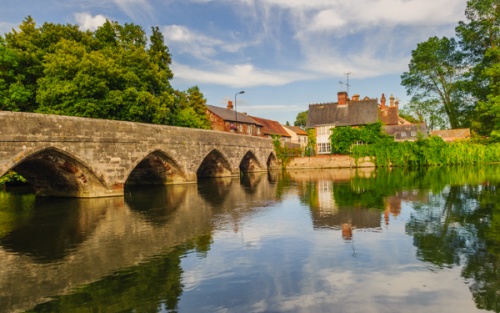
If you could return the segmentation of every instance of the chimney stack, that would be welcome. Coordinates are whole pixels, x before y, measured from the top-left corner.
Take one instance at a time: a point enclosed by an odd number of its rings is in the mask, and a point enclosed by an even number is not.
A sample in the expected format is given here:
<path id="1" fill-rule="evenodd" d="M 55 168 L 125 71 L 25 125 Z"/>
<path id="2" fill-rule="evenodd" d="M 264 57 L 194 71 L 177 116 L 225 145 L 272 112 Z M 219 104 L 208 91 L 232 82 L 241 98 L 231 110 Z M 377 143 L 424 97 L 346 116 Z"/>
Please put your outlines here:
<path id="1" fill-rule="evenodd" d="M 360 95 L 359 94 L 355 94 L 352 96 L 352 100 L 355 101 L 359 101 L 360 97 Z"/>
<path id="2" fill-rule="evenodd" d="M 232 101 L 228 101 L 227 109 L 232 110 L 233 108 L 233 102 Z"/>
<path id="3" fill-rule="evenodd" d="M 395 99 L 393 95 L 391 95 L 390 100 L 390 106 L 393 107 L 394 107 L 394 99 Z"/>
<path id="4" fill-rule="evenodd" d="M 342 92 L 338 92 L 338 105 L 346 105 L 347 103 L 347 99 L 348 97 L 347 92 L 343 91 Z"/>
<path id="5" fill-rule="evenodd" d="M 386 107 L 386 99 L 384 93 L 383 93 L 381 97 L 381 108 L 383 111 Z"/>

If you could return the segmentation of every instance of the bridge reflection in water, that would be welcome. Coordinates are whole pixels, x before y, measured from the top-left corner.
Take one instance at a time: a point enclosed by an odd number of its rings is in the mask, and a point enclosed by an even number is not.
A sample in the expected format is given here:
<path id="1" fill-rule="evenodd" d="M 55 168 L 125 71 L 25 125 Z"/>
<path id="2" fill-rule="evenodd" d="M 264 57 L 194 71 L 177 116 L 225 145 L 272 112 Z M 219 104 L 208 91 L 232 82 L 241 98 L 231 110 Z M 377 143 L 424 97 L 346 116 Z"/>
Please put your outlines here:
<path id="1" fill-rule="evenodd" d="M 264 294 L 277 294 L 275 288 L 285 288 L 278 293 L 282 297 L 314 279 L 320 281 L 326 271 L 333 271 L 339 275 L 334 268 L 327 267 L 315 274 L 303 266 L 312 266 L 322 255 L 328 255 L 347 272 L 357 271 L 373 278 L 373 284 L 380 284 L 379 276 L 398 255 L 388 256 L 384 250 L 375 255 L 367 254 L 381 244 L 373 244 L 368 234 L 382 234 L 393 225 L 401 229 L 400 217 L 404 201 L 427 205 L 431 201 L 429 191 L 393 183 L 382 174 L 367 170 L 306 171 L 256 173 L 236 178 L 224 178 L 202 181 L 197 185 L 183 185 L 143 188 L 126 188 L 124 198 L 68 199 L 46 199 L 27 194 L 0 193 L 0 312 L 18 312 L 26 310 L 59 312 L 81 309 L 106 312 L 131 311 L 173 311 L 180 307 L 200 306 L 203 299 L 188 298 L 192 291 L 189 276 L 185 276 L 190 264 L 182 264 L 193 253 L 205 259 L 213 248 L 215 253 L 225 252 L 232 260 L 225 260 L 243 272 L 251 268 L 265 270 L 266 264 L 281 263 L 276 273 L 252 272 L 251 277 L 262 275 L 283 275 L 284 281 L 263 281 L 249 293 L 245 288 L 246 296 L 260 299 L 272 308 L 284 299 L 269 299 Z M 260 253 L 264 247 L 255 246 L 260 234 L 252 230 L 266 227 L 270 233 L 287 234 L 293 229 L 298 233 L 280 241 L 272 254 Z M 229 290 L 225 299 L 213 298 L 222 306 L 250 309 L 252 304 L 239 303 L 243 298 L 237 288 Z M 320 234 L 313 238 L 328 243 L 313 259 L 301 259 L 311 253 L 310 230 Z M 315 305 L 343 305 L 333 296 L 324 298 Z M 441 301 L 447 305 L 457 297 L 466 299 L 468 290 L 458 288 L 456 297 Z M 370 264 L 368 269 L 355 267 L 376 255 L 378 265 Z M 213 269 L 223 276 L 233 275 L 236 268 L 226 268 Z M 223 278 L 212 277 L 213 288 L 224 288 Z M 396 239 L 407 241 L 402 233 L 386 242 L 393 244 Z M 401 256 L 396 262 L 414 258 L 413 254 Z M 378 187 L 367 184 L 375 178 L 382 184 Z M 319 308 L 305 301 L 302 305 L 310 309 Z M 352 288 L 343 281 L 337 288 Z M 360 255 L 355 248 L 355 243 L 364 249 Z M 261 218 L 266 214 L 276 216 L 270 220 Z M 343 251 L 352 247 L 352 251 L 344 256 Z M 403 301 L 408 305 L 408 313 L 416 308 Z M 264 255 L 268 258 L 247 262 Z M 471 309 L 471 303 L 458 303 Z M 206 289 L 206 300 L 213 290 Z M 297 212 L 301 218 L 296 220 L 292 215 Z M 240 241 L 244 246 L 243 251 L 237 246 Z M 305 275 L 304 270 L 311 277 L 295 277 Z M 242 286 L 252 285 L 246 280 Z M 456 284 L 457 277 L 449 283 Z M 283 308 L 274 311 L 287 311 Z"/>

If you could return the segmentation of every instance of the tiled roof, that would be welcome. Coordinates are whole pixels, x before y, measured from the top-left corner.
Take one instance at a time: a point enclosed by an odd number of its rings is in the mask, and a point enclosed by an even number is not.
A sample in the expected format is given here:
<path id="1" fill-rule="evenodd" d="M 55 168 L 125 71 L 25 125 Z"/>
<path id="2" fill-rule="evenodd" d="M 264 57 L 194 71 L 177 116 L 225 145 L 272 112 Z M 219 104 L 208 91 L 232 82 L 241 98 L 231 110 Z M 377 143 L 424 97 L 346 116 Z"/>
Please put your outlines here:
<path id="1" fill-rule="evenodd" d="M 252 116 L 248 116 L 254 120 L 258 123 L 263 125 L 262 131 L 264 135 L 278 135 L 282 137 L 291 137 L 281 125 L 279 122 L 271 120 L 261 118 Z"/>
<path id="2" fill-rule="evenodd" d="M 378 104 L 376 99 L 368 99 L 370 100 L 353 101 L 349 101 L 344 105 L 338 105 L 338 103 L 310 104 L 309 107 L 308 118 L 306 128 L 310 128 L 321 125 L 350 126 L 362 125 L 374 123 L 378 121 Z"/>
<path id="3" fill-rule="evenodd" d="M 298 135 L 303 135 L 307 136 L 307 132 L 299 127 L 298 126 L 284 125 L 282 126 L 292 131 Z"/>
<path id="4" fill-rule="evenodd" d="M 393 136 L 396 141 L 410 140 L 411 141 L 418 139 L 418 133 L 427 138 L 427 129 L 425 123 L 421 123 L 419 124 L 411 124 L 391 125 L 387 125 L 383 126 L 383 127 L 387 134 Z"/>
<path id="5" fill-rule="evenodd" d="M 469 127 L 464 129 L 460 129 L 442 130 L 437 130 L 431 131 L 431 136 L 439 136 L 445 140 L 446 141 L 452 141 L 458 139 L 463 139 L 468 138 L 471 136 Z"/>
<path id="6" fill-rule="evenodd" d="M 239 113 L 239 112 L 235 114 L 235 111 L 226 108 L 218 107 L 210 105 L 207 105 L 208 110 L 209 110 L 214 114 L 218 116 L 223 119 L 223 120 L 232 122 L 236 121 L 236 116 L 234 115 L 237 115 L 237 121 L 241 123 L 253 124 L 262 125 L 250 118 L 245 114 Z"/>

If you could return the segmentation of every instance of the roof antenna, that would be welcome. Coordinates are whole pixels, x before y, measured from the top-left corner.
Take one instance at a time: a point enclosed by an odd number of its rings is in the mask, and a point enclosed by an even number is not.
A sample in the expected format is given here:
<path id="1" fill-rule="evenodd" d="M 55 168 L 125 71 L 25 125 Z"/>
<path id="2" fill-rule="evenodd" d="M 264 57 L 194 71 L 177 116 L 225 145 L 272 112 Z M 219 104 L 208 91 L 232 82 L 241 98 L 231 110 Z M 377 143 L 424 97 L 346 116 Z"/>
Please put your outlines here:
<path id="1" fill-rule="evenodd" d="M 349 83 L 349 76 L 353 74 L 351 72 L 347 72 L 346 74 L 345 72 L 346 78 L 346 82 L 340 81 L 339 82 L 340 85 L 345 85 L 347 90 L 346 90 L 348 95 L 349 93 L 349 88 L 351 85 Z"/>

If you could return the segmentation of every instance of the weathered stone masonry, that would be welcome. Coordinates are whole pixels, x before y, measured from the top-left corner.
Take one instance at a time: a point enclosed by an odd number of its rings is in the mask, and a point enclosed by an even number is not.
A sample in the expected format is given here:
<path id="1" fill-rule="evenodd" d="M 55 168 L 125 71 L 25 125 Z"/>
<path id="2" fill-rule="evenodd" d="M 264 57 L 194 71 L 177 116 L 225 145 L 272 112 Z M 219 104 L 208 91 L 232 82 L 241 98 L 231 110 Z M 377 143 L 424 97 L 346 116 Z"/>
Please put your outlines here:
<path id="1" fill-rule="evenodd" d="M 271 140 L 263 138 L 213 131 L 139 123 L 39 114 L 0 111 L 0 176 L 12 169 L 26 177 L 39 195 L 82 197 L 93 197 L 123 194 L 125 185 L 196 183 L 198 177 L 236 176 L 241 172 L 266 171 L 270 167 L 274 167 L 275 159 Z"/>

